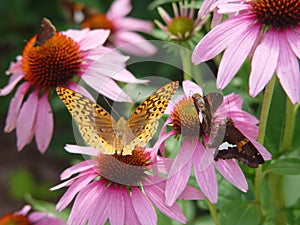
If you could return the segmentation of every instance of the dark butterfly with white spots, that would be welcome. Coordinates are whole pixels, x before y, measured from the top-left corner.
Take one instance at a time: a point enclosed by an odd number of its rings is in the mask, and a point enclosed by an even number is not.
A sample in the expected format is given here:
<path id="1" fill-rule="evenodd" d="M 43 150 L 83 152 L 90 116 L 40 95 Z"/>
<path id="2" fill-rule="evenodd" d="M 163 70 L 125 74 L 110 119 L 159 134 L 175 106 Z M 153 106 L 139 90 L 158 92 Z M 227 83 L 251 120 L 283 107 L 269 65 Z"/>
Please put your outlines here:
<path id="1" fill-rule="evenodd" d="M 192 97 L 194 101 L 194 104 L 199 114 L 201 125 L 202 132 L 206 135 L 210 137 L 210 142 L 208 143 L 208 147 L 217 149 L 215 157 L 215 160 L 222 159 L 236 159 L 245 165 L 252 168 L 257 168 L 259 164 L 263 164 L 264 160 L 263 158 L 255 146 L 251 142 L 239 129 L 235 127 L 233 120 L 229 117 L 226 118 L 225 121 L 219 124 L 213 124 L 213 114 L 217 111 L 218 107 L 222 104 L 223 100 L 223 95 L 216 93 L 210 93 L 202 97 L 200 94 L 194 94 Z"/>
<path id="2" fill-rule="evenodd" d="M 47 18 L 43 18 L 43 19 L 40 26 L 39 31 L 37 35 L 36 42 L 35 40 L 34 46 L 40 46 L 42 45 L 54 35 L 56 31 L 56 29 L 52 23 Z"/>

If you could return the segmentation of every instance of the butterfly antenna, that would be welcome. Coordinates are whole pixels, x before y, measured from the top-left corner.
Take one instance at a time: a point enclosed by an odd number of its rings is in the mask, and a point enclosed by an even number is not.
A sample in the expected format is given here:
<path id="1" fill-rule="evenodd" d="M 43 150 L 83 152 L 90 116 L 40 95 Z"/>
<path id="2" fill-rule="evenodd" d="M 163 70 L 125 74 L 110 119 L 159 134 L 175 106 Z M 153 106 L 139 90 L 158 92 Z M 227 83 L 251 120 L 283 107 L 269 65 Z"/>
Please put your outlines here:
<path id="1" fill-rule="evenodd" d="M 103 97 L 105 101 L 109 106 L 114 113 L 116 113 L 116 116 L 117 114 L 120 119 L 121 116 L 112 106 L 106 97 Z"/>

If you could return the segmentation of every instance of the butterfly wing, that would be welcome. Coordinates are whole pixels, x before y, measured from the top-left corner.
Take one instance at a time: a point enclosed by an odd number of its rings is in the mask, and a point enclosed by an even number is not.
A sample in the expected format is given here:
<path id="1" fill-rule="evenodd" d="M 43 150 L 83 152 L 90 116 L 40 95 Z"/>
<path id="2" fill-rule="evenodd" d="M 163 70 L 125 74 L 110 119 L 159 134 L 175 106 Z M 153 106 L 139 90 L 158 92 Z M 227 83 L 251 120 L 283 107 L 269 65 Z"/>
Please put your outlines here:
<path id="1" fill-rule="evenodd" d="M 52 23 L 46 18 L 43 18 L 43 19 L 40 26 L 39 31 L 37 35 L 36 42 L 35 40 L 34 46 L 40 46 L 42 45 L 48 40 L 55 34 L 56 30 Z"/>
<path id="2" fill-rule="evenodd" d="M 113 154 L 118 150 L 117 148 L 119 144 L 115 134 L 115 126 L 116 122 L 106 110 L 88 98 L 82 95 L 67 88 L 59 87 L 57 89 L 57 93 L 68 109 L 70 113 L 76 121 L 78 125 L 80 131 L 86 143 L 106 154 Z"/>
<path id="3" fill-rule="evenodd" d="M 222 159 L 230 159 L 234 158 L 236 159 L 247 166 L 253 168 L 257 168 L 259 164 L 263 164 L 264 163 L 264 159 L 256 148 L 250 141 L 247 137 L 246 137 L 235 127 L 233 122 L 231 118 L 227 118 L 226 123 L 226 128 L 225 135 L 223 141 L 223 143 L 227 143 L 229 144 L 227 149 L 225 150 L 219 150 L 216 156 L 215 160 Z"/>
<path id="4" fill-rule="evenodd" d="M 129 138 L 130 142 L 125 146 L 124 145 L 123 154 L 131 154 L 132 150 L 135 145 L 141 146 L 145 146 L 153 136 L 156 130 L 158 125 L 158 121 L 164 113 L 165 109 L 166 109 L 171 98 L 174 94 L 178 86 L 178 81 L 174 81 L 165 85 L 157 90 L 153 93 L 142 103 L 137 107 L 128 120 L 128 126 L 130 129 L 132 138 Z"/>

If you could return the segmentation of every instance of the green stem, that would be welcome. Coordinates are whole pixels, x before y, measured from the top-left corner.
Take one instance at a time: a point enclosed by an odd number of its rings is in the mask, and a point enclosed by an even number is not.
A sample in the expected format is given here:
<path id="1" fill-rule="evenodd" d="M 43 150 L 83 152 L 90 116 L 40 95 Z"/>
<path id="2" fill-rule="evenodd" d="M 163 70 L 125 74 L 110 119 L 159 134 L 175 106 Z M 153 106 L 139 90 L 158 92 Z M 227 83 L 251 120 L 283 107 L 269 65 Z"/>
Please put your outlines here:
<path id="1" fill-rule="evenodd" d="M 271 173 L 270 172 L 268 179 L 269 183 L 269 187 L 271 198 L 271 206 L 273 210 L 274 214 L 274 218 L 273 220 L 274 224 L 279 225 L 283 224 L 287 224 L 286 217 L 285 213 L 283 209 L 285 208 L 285 203 L 283 193 L 283 177 L 282 175 L 278 175 Z"/>
<path id="2" fill-rule="evenodd" d="M 213 218 L 215 225 L 220 225 L 220 223 L 217 210 L 216 211 L 215 205 L 210 202 L 210 201 L 206 199 L 206 202 L 208 206 L 210 213 Z"/>
<path id="3" fill-rule="evenodd" d="M 260 117 L 260 122 L 259 129 L 258 140 L 262 145 L 264 142 L 265 136 L 268 117 L 269 112 L 276 81 L 276 77 L 274 74 L 272 78 L 266 87 L 264 95 Z M 262 176 L 262 168 L 260 165 L 256 170 L 254 183 L 256 203 L 257 203 L 258 209 L 260 213 L 261 219 L 261 221 L 264 221 L 264 214 L 261 205 L 261 198 L 260 187 Z"/>
<path id="4" fill-rule="evenodd" d="M 180 54 L 182 63 L 183 75 L 183 79 L 186 80 L 191 80 L 192 76 L 192 70 L 190 61 L 191 55 L 189 50 L 187 49 L 181 49 Z"/>
<path id="5" fill-rule="evenodd" d="M 292 143 L 293 134 L 294 130 L 295 121 L 296 117 L 296 112 L 295 107 L 291 102 L 287 96 L 286 108 L 285 123 L 284 135 L 283 138 L 281 145 L 281 150 L 285 150 L 291 147 Z"/>

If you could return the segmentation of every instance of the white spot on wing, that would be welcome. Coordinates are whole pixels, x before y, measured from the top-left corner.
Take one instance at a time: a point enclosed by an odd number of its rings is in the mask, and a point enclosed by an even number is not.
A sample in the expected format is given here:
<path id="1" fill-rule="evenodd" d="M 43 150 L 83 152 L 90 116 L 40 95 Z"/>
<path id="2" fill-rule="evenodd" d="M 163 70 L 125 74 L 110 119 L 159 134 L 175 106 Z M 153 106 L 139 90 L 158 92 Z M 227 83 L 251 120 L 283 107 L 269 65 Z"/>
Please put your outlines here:
<path id="1" fill-rule="evenodd" d="M 230 148 L 237 147 L 237 145 L 231 144 L 227 142 L 225 142 L 221 144 L 218 148 L 219 151 L 224 150 L 228 150 Z"/>

